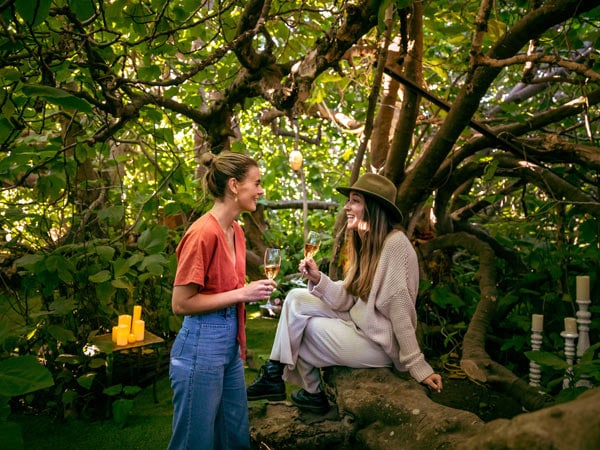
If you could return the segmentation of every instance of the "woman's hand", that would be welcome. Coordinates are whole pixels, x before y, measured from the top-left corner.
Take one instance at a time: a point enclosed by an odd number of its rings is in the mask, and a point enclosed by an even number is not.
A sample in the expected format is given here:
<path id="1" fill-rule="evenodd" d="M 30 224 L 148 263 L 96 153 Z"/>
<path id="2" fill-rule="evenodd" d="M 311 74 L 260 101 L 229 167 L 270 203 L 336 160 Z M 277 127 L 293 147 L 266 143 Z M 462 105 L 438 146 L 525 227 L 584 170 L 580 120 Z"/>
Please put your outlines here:
<path id="1" fill-rule="evenodd" d="M 319 270 L 317 265 L 313 259 L 302 259 L 299 265 L 299 270 L 302 275 L 307 279 L 314 284 L 318 284 L 321 278 L 321 273 Z"/>
<path id="2" fill-rule="evenodd" d="M 277 286 L 276 282 L 274 280 L 266 279 L 261 280 L 253 281 L 242 288 L 246 290 L 245 301 L 248 302 L 260 300 L 264 300 L 269 298 Z"/>
<path id="3" fill-rule="evenodd" d="M 442 382 L 442 378 L 439 374 L 435 373 L 433 373 L 428 377 L 424 380 L 422 381 L 422 385 L 423 384 L 439 393 L 442 389 L 443 387 Z"/>

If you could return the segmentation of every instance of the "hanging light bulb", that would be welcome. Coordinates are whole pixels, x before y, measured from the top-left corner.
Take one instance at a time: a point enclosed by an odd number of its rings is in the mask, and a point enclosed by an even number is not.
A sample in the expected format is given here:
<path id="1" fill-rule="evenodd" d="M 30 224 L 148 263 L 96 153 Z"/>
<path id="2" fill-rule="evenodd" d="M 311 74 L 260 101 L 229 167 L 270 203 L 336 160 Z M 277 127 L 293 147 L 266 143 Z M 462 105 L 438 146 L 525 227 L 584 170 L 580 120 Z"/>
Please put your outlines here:
<path id="1" fill-rule="evenodd" d="M 289 163 L 291 167 L 294 171 L 298 171 L 302 166 L 303 161 L 303 157 L 302 153 L 298 150 L 294 150 L 290 152 L 289 159 Z"/>

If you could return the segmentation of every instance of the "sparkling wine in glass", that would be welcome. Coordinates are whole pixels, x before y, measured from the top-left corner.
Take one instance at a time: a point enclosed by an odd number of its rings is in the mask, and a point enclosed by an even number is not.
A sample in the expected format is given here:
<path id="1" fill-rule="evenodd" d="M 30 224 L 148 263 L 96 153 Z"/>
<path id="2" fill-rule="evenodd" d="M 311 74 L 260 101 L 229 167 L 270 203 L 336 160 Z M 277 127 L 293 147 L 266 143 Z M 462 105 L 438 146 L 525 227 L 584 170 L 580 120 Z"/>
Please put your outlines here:
<path id="1" fill-rule="evenodd" d="M 279 272 L 281 263 L 281 250 L 278 248 L 267 248 L 264 255 L 264 270 L 265 274 L 268 278 L 272 280 L 276 277 Z M 271 317 L 276 315 L 272 308 L 274 308 L 270 301 L 270 297 L 268 297 L 265 306 L 266 310 Z"/>
<path id="2" fill-rule="evenodd" d="M 321 241 L 321 237 L 319 233 L 312 231 L 310 231 L 307 236 L 305 240 L 304 247 L 304 259 L 312 259 L 319 249 Z"/>
<path id="3" fill-rule="evenodd" d="M 267 248 L 265 252 L 264 259 L 264 267 L 265 275 L 271 280 L 275 278 L 279 272 L 281 263 L 281 250 L 278 248 Z"/>

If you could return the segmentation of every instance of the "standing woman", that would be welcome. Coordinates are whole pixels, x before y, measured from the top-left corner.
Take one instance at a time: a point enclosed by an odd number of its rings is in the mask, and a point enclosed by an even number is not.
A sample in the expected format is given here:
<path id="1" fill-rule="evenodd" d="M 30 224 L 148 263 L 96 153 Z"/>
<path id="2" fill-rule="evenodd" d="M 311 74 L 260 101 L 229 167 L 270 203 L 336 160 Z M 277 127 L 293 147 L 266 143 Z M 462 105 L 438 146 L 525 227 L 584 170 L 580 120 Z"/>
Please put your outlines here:
<path id="1" fill-rule="evenodd" d="M 349 198 L 345 206 L 349 261 L 343 281 L 335 282 L 319 271 L 315 261 L 308 259 L 300 261 L 299 270 L 308 281 L 308 289 L 295 289 L 289 292 L 283 306 L 269 360 L 261 369 L 259 378 L 247 388 L 248 400 L 268 399 L 281 400 L 286 398 L 284 380 L 303 387 L 291 395 L 292 402 L 299 408 L 322 414 L 329 410 L 328 400 L 321 386 L 320 368 L 330 366 L 345 366 L 354 368 L 393 367 L 400 371 L 407 372 L 417 381 L 438 392 L 442 389 L 442 379 L 426 361 L 417 341 L 416 330 L 417 320 L 415 306 L 418 291 L 419 273 L 417 256 L 407 236 L 394 225 L 401 221 L 401 213 L 395 204 L 396 188 L 390 180 L 382 176 L 370 173 L 362 176 L 351 187 L 339 187 L 338 190 Z"/>
<path id="2" fill-rule="evenodd" d="M 216 156 L 210 153 L 204 154 L 202 162 L 208 168 L 202 180 L 204 191 L 214 196 L 214 204 L 211 209 L 192 224 L 183 237 L 176 250 L 178 262 L 172 297 L 173 314 L 184 316 L 183 324 L 173 344 L 170 355 L 170 375 L 174 406 L 173 427 L 169 450 L 209 450 L 250 449 L 248 412 L 242 356 L 245 357 L 245 302 L 269 298 L 276 285 L 274 281 L 266 279 L 245 284 L 246 245 L 243 231 L 236 219 L 241 212 L 256 210 L 258 199 L 263 195 L 259 167 L 253 159 L 245 155 L 231 152 L 224 152 Z"/>

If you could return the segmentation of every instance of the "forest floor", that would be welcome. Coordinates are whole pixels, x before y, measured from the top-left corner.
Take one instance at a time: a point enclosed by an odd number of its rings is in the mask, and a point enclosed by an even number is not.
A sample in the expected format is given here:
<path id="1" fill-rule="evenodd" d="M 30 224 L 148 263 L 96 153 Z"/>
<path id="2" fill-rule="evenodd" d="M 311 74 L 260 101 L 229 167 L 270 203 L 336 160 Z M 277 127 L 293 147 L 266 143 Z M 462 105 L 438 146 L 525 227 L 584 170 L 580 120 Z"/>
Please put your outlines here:
<path id="1" fill-rule="evenodd" d="M 440 394 L 435 393 L 431 394 L 431 398 L 437 403 L 457 409 L 464 410 L 474 413 L 485 422 L 503 418 L 509 419 L 523 412 L 521 405 L 511 397 L 503 393 L 493 390 L 487 386 L 475 383 L 468 379 L 452 378 L 445 377 L 443 381 L 445 386 L 443 390 Z"/>
<path id="2" fill-rule="evenodd" d="M 107 449 L 134 450 L 141 448 L 148 450 L 163 450 L 167 447 L 170 436 L 172 413 L 171 397 L 172 393 L 168 378 L 168 356 L 163 361 L 156 387 L 158 402 L 154 402 L 152 385 L 146 386 L 140 394 L 135 398 L 134 407 L 125 426 L 120 428 L 110 419 L 85 420 L 75 415 L 59 420 L 43 414 L 26 414 L 12 415 L 9 419 L 21 425 L 25 450 L 41 450 L 45 449 L 78 450 L 82 448 L 93 450 Z M 484 385 L 477 384 L 466 378 L 462 378 L 455 372 L 446 374 L 442 369 L 441 373 L 444 379 L 444 390 L 440 393 L 431 393 L 431 398 L 438 403 L 454 408 L 472 412 L 486 422 L 500 418 L 510 418 L 522 412 L 520 406 L 511 398 Z M 249 384 L 256 378 L 260 365 L 268 356 L 277 321 L 272 319 L 263 319 L 259 313 L 253 316 L 249 315 L 248 326 L 248 346 L 252 353 L 246 373 L 246 380 Z M 288 385 L 288 393 L 298 387 Z M 128 384 L 128 380 L 123 380 L 123 384 Z"/>

